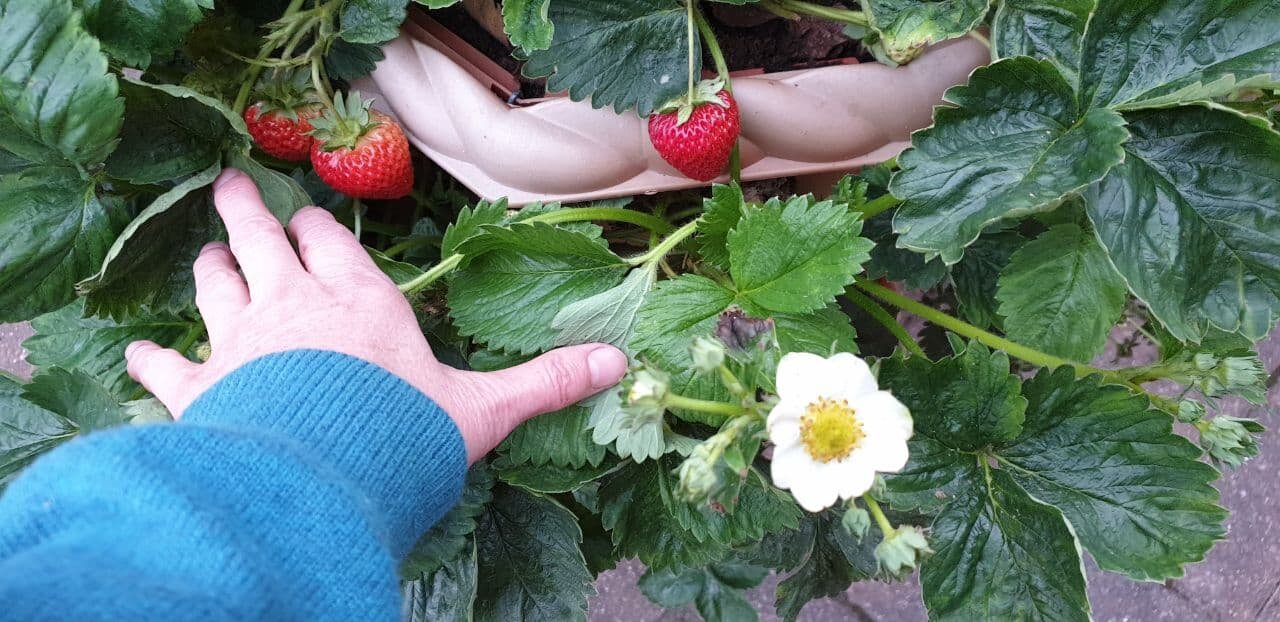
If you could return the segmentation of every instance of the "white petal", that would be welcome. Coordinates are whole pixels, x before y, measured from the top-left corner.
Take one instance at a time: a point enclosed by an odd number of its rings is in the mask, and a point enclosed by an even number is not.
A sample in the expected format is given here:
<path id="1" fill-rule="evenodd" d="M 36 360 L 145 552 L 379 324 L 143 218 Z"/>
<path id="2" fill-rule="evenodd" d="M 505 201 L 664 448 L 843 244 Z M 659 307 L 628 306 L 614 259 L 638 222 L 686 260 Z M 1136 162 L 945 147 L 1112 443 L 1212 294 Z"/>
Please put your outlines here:
<path id="1" fill-rule="evenodd" d="M 884 441 L 910 438 L 913 432 L 913 421 L 907 408 L 887 391 L 878 391 L 863 396 L 851 404 L 869 442 L 875 444 Z"/>
<path id="2" fill-rule="evenodd" d="M 852 401 L 877 390 L 878 386 L 875 378 L 866 362 L 853 354 L 841 352 L 825 360 L 822 376 L 826 379 L 820 393 L 827 397 Z"/>
<path id="3" fill-rule="evenodd" d="M 782 488 L 789 488 L 796 483 L 812 477 L 814 472 L 814 462 L 801 445 L 795 444 L 787 446 L 776 446 L 772 455 L 771 470 L 771 477 L 774 484 Z"/>
<path id="4" fill-rule="evenodd" d="M 823 394 L 824 385 L 830 384 L 825 373 L 826 360 L 815 354 L 800 352 L 792 352 L 783 356 L 777 368 L 776 379 L 777 392 L 780 398 L 788 400 L 796 400 L 807 404 Z"/>
<path id="5" fill-rule="evenodd" d="M 781 419 L 774 421 L 771 416 L 771 420 L 768 426 L 769 439 L 776 445 L 782 447 L 787 447 L 798 444 L 800 438 L 800 426 L 798 420 L 791 418 Z"/>
<path id="6" fill-rule="evenodd" d="M 808 403 L 793 399 L 780 399 L 771 411 L 767 419 L 767 425 L 772 426 L 775 422 L 782 421 L 797 421 L 804 413 Z"/>
<path id="7" fill-rule="evenodd" d="M 875 469 L 863 462 L 853 460 L 854 456 L 850 456 L 850 460 L 846 461 L 847 467 L 840 472 L 837 480 L 839 496 L 844 499 L 848 499 L 860 496 L 869 490 L 874 482 L 875 474 Z"/>
<path id="8" fill-rule="evenodd" d="M 863 464 L 875 471 L 885 473 L 895 473 L 901 470 L 907 462 L 909 457 L 908 446 L 905 439 L 885 439 L 859 448 L 855 453 L 865 452 L 857 459 Z"/>
<path id="9" fill-rule="evenodd" d="M 834 483 L 823 478 L 810 476 L 796 481 L 791 488 L 791 492 L 801 507 L 810 512 L 818 512 L 834 504 L 838 497 L 838 491 Z"/>

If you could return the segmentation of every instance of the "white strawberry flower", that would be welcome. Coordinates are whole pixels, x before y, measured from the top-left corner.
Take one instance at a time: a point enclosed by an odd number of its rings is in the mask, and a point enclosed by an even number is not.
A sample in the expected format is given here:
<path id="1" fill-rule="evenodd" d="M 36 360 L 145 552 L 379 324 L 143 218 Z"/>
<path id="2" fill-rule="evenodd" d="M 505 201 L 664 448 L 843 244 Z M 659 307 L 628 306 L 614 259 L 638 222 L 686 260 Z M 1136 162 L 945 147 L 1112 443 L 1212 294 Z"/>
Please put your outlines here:
<path id="1" fill-rule="evenodd" d="M 871 370 L 863 360 L 849 353 L 840 353 L 828 358 L 806 353 L 788 353 L 779 363 L 776 380 L 779 401 L 768 416 L 768 436 L 775 445 L 772 457 L 772 479 L 775 484 L 790 491 L 804 509 L 814 513 L 831 506 L 838 500 L 859 497 L 872 486 L 877 473 L 898 472 L 908 461 L 907 441 L 913 433 L 913 424 L 908 409 L 889 392 L 880 390 Z"/>

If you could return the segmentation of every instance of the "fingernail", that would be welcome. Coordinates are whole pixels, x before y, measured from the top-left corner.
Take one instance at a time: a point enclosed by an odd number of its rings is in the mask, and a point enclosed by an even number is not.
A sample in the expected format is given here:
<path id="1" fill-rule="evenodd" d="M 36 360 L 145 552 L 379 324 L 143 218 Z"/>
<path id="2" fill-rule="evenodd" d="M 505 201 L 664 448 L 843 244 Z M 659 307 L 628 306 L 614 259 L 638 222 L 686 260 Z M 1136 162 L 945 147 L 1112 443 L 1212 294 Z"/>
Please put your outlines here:
<path id="1" fill-rule="evenodd" d="M 228 183 L 238 178 L 243 174 L 237 169 L 229 168 L 223 170 L 213 182 L 213 187 L 215 191 L 220 189 Z"/>
<path id="2" fill-rule="evenodd" d="M 591 351 L 588 355 L 587 360 L 593 388 L 602 389 L 615 385 L 621 378 L 625 372 L 628 364 L 627 357 L 619 350 L 611 346 L 604 346 Z"/>
<path id="3" fill-rule="evenodd" d="M 124 354 L 126 358 L 130 358 L 144 343 L 140 341 L 136 341 L 131 343 L 127 346 Z"/>

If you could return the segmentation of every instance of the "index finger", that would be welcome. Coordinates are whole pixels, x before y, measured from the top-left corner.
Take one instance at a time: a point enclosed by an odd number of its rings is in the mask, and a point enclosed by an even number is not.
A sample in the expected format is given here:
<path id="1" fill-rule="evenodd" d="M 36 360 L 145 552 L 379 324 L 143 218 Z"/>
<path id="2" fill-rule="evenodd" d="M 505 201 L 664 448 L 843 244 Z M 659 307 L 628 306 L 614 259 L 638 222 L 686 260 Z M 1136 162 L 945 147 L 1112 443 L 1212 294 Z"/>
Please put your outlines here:
<path id="1" fill-rule="evenodd" d="M 299 259 L 289 242 L 281 224 L 267 208 L 253 180 L 247 175 L 237 169 L 225 169 L 213 183 L 215 206 L 227 229 L 230 247 L 245 277 L 251 296 L 268 290 L 281 280 L 289 280 L 303 272 Z"/>

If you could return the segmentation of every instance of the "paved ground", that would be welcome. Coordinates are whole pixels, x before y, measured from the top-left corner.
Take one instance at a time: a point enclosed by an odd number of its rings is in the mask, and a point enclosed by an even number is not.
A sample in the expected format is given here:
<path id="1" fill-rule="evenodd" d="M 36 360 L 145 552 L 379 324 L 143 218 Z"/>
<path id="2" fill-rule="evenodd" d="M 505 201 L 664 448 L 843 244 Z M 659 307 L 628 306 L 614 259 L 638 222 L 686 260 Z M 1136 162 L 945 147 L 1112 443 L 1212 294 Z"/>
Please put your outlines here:
<path id="1" fill-rule="evenodd" d="M 1264 439 L 1262 455 L 1224 478 L 1220 485 L 1225 505 L 1232 510 L 1228 539 L 1213 549 L 1204 562 L 1191 567 L 1185 578 L 1164 583 L 1133 583 L 1122 577 L 1103 573 L 1089 565 L 1090 593 L 1095 619 L 1103 622 L 1280 620 L 1280 519 L 1275 510 L 1280 490 L 1280 451 L 1275 448 L 1280 435 L 1266 410 L 1241 403 L 1224 404 L 1231 414 L 1258 417 L 1271 426 Z M 800 617 L 807 622 L 822 622 L 840 620 L 907 622 L 925 619 L 915 580 L 903 584 L 859 583 L 839 597 L 811 603 Z M 644 570 L 638 563 L 628 562 L 602 576 L 597 583 L 599 593 L 591 602 L 592 622 L 696 621 L 698 617 L 691 609 L 666 611 L 652 604 L 635 589 L 635 581 Z M 0 325 L 0 368 L 24 376 L 29 371 L 22 359 L 21 340 L 31 333 L 26 326 Z M 772 577 L 749 595 L 766 621 L 777 620 L 772 604 L 777 579 Z M 1269 370 L 1280 366 L 1280 333 L 1261 345 L 1260 350 Z M 1272 390 L 1270 407 L 1280 406 L 1280 391 Z"/>

